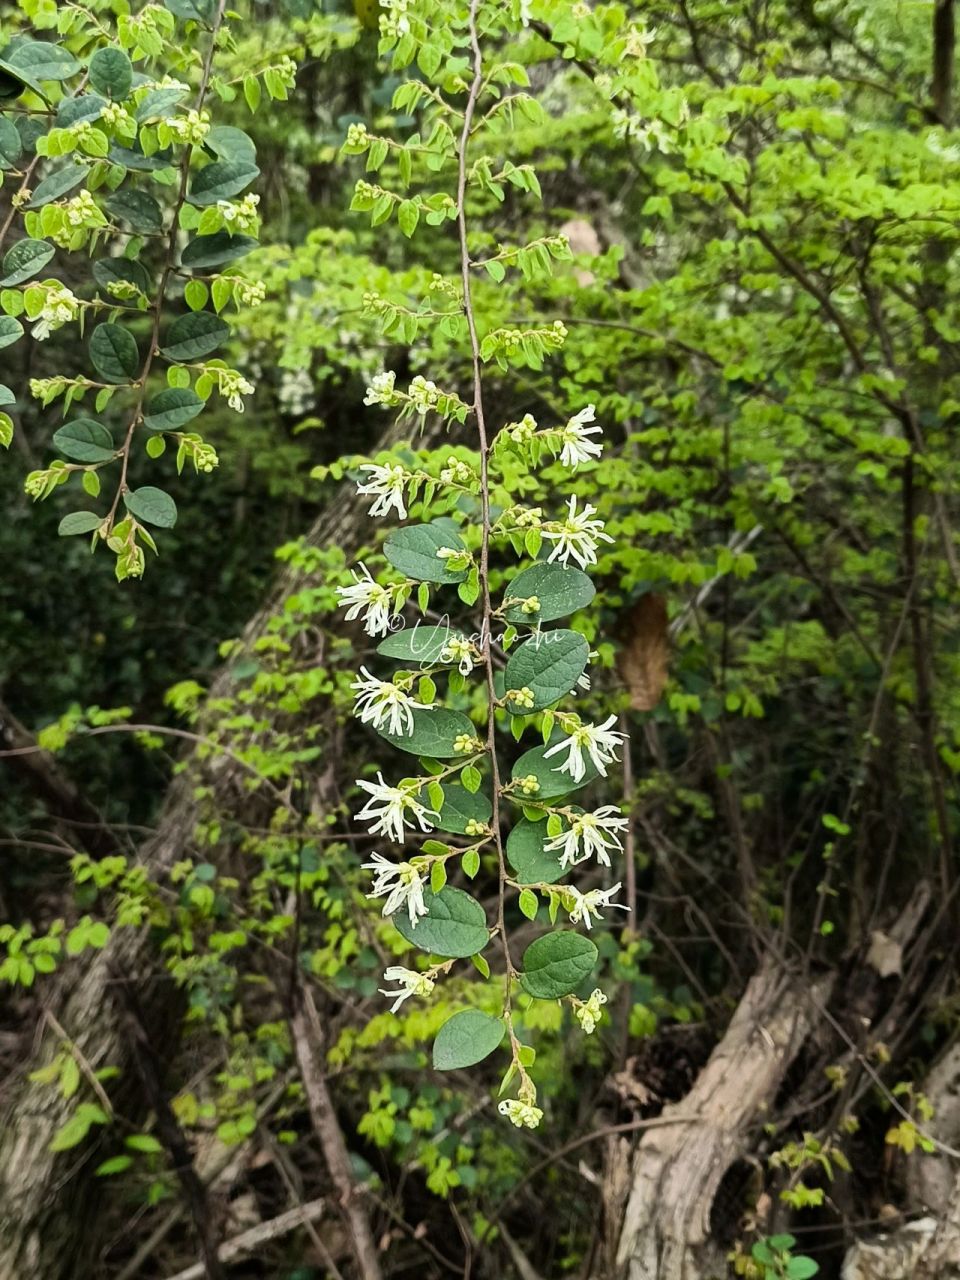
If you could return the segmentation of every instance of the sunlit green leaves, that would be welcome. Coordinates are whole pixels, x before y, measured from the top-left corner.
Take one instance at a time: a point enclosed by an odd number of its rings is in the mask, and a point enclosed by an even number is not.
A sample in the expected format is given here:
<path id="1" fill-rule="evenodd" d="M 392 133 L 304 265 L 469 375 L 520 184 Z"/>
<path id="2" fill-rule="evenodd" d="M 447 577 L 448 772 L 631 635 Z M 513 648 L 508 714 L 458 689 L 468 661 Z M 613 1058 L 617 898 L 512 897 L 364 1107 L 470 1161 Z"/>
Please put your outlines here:
<path id="1" fill-rule="evenodd" d="M 575 991 L 592 973 L 598 958 L 598 950 L 592 940 L 574 931 L 562 930 L 548 934 L 532 943 L 525 952 L 522 961 L 521 984 L 528 993 L 536 998 L 548 1000 L 559 999 Z"/>
<path id="2" fill-rule="evenodd" d="M 433 1044 L 433 1064 L 436 1070 L 452 1070 L 471 1066 L 484 1060 L 499 1047 L 506 1029 L 503 1021 L 473 1008 L 454 1013 L 441 1027 Z"/>
<path id="3" fill-rule="evenodd" d="M 428 889 L 423 893 L 428 915 L 419 919 L 415 927 L 411 925 L 408 915 L 402 909 L 391 917 L 398 930 L 406 940 L 426 952 L 447 958 L 465 958 L 483 950 L 489 939 L 489 932 L 484 911 L 480 903 L 463 891 L 447 885 L 437 895 Z"/>
<path id="4" fill-rule="evenodd" d="M 96 372 L 106 381 L 112 383 L 123 383 L 137 379 L 140 366 L 137 344 L 132 335 L 123 326 L 112 323 L 105 323 L 97 326 L 92 333 L 89 346 L 90 359 Z"/>

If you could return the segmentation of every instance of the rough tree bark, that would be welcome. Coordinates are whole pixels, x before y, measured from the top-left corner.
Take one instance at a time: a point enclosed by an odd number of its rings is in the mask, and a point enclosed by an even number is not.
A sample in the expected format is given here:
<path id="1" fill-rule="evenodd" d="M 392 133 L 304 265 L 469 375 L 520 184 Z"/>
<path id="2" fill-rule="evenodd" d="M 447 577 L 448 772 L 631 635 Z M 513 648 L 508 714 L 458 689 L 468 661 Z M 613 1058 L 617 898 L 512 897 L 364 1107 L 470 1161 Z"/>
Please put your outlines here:
<path id="1" fill-rule="evenodd" d="M 53 1057 L 61 1045 L 48 1033 L 36 1062 L 25 1063 L 23 1073 L 5 1087 L 0 1116 L 0 1280 L 21 1280 L 38 1275 L 48 1280 L 89 1280 L 98 1241 L 93 1225 L 97 1197 L 103 1190 L 88 1174 L 90 1159 L 71 1151 L 60 1155 L 49 1151 L 50 1141 L 75 1108 L 75 1100 L 65 1101 L 52 1089 L 28 1084 L 26 1071 Z M 176 1045 L 176 1002 L 171 984 L 149 978 L 154 966 L 147 930 L 118 929 L 105 950 L 67 965 L 47 1000 L 68 1034 L 92 1068 L 129 1065 L 121 1010 L 111 994 L 111 974 L 118 971 L 137 981 L 142 1012 L 156 1042 Z M 144 844 L 139 857 L 153 875 L 161 874 L 189 847 L 200 813 L 193 793 L 196 777 L 188 768 L 171 785 L 154 836 Z M 345 483 L 305 537 L 310 546 L 338 545 L 350 553 L 362 540 L 368 526 L 363 505 L 357 502 L 352 484 Z M 310 585 L 297 570 L 289 568 L 280 575 L 262 608 L 248 625 L 243 636 L 248 645 L 257 639 L 288 597 Z M 203 761 L 203 780 L 223 803 L 241 789 L 242 772 L 236 760 L 222 754 Z M 211 701 L 231 693 L 232 675 L 229 665 L 216 675 L 208 695 Z M 409 434 L 395 425 L 379 440 L 377 448 L 388 448 Z M 429 435 L 418 443 L 428 446 L 435 442 Z"/>
<path id="2" fill-rule="evenodd" d="M 803 982 L 784 975 L 782 963 L 768 958 L 750 981 L 726 1032 L 685 1099 L 665 1109 L 665 1118 L 674 1113 L 695 1119 L 646 1132 L 634 1156 L 630 1192 L 620 1234 L 617 1264 L 630 1280 L 703 1280 L 725 1273 L 725 1260 L 711 1237 L 711 1208 L 725 1173 L 746 1148 L 746 1131 L 772 1099 L 797 1052 L 814 1025 L 816 1005 L 829 999 L 832 976 Z"/>

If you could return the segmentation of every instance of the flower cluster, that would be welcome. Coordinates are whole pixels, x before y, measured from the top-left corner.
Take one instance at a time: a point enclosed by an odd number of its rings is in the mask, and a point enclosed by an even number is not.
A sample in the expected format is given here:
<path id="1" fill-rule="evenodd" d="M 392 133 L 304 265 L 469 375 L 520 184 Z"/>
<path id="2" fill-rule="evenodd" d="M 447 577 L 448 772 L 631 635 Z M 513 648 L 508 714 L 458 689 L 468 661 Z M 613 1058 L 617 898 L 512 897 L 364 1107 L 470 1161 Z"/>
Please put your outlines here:
<path id="1" fill-rule="evenodd" d="M 543 529 L 543 536 L 556 544 L 548 557 L 550 564 L 558 560 L 567 565 L 572 557 L 583 570 L 597 561 L 597 553 L 600 541 L 612 544 L 613 540 L 604 530 L 603 522 L 594 518 L 597 508 L 585 502 L 582 511 L 577 511 L 577 495 L 571 495 L 568 505 L 568 513 L 563 520 L 546 524 Z"/>
<path id="2" fill-rule="evenodd" d="M 424 883 L 420 869 L 409 862 L 393 863 L 378 853 L 374 853 L 370 862 L 363 864 L 363 869 L 373 871 L 375 875 L 373 887 L 366 896 L 370 899 L 386 898 L 382 911 L 383 916 L 389 916 L 406 905 L 411 927 L 416 927 L 418 920 L 427 914 L 423 893 Z M 384 976 L 389 978 L 389 970 Z"/>
<path id="3" fill-rule="evenodd" d="M 216 207 L 221 216 L 223 223 L 231 233 L 238 232 L 249 232 L 256 234 L 259 227 L 259 219 L 258 208 L 260 200 L 259 194 L 247 194 L 241 201 L 237 202 L 222 200 L 217 202 Z"/>
<path id="4" fill-rule="evenodd" d="M 607 998 L 600 988 L 595 988 L 587 1002 L 577 1002 L 575 1006 L 575 1015 L 585 1034 L 590 1035 L 596 1028 L 602 1016 L 602 1006 L 607 1003 Z"/>
<path id="5" fill-rule="evenodd" d="M 619 833 L 627 829 L 628 822 L 616 805 L 603 806 L 592 813 L 580 813 L 571 818 L 568 830 L 557 835 L 544 845 L 546 851 L 561 853 L 560 864 L 563 868 L 576 865 L 594 856 L 602 866 L 611 866 L 609 855 L 611 850 L 623 850 Z"/>
<path id="6" fill-rule="evenodd" d="M 388 732 L 401 736 L 411 735 L 414 729 L 413 710 L 428 710 L 434 704 L 424 704 L 416 701 L 404 690 L 395 683 L 383 681 L 372 675 L 365 666 L 361 666 L 359 678 L 352 683 L 351 688 L 356 690 L 354 710 L 362 722 L 370 724 L 377 730 L 386 725 Z"/>
<path id="7" fill-rule="evenodd" d="M 391 624 L 400 607 L 399 593 L 403 587 L 381 585 L 372 576 L 362 561 L 359 565 L 361 575 L 353 570 L 354 584 L 336 589 L 342 605 L 347 606 L 346 621 L 352 621 L 363 614 L 365 632 L 371 636 L 386 635 L 391 629 Z"/>
<path id="8" fill-rule="evenodd" d="M 163 147 L 176 143 L 198 146 L 203 144 L 211 127 L 209 113 L 191 108 L 184 115 L 168 117 L 158 123 L 157 129 L 158 139 Z"/>
<path id="9" fill-rule="evenodd" d="M 433 828 L 430 819 L 439 820 L 439 815 L 422 804 L 410 789 L 391 786 L 384 783 L 382 774 L 378 772 L 376 784 L 360 779 L 357 785 L 372 797 L 356 815 L 359 820 L 369 821 L 371 834 L 383 834 L 398 843 L 404 843 L 404 827 L 418 825 L 421 831 L 428 832 Z"/>
<path id="10" fill-rule="evenodd" d="M 238 278 L 234 285 L 234 296 L 237 303 L 252 309 L 260 306 L 266 300 L 266 284 L 261 281 L 250 281 Z"/>
<path id="11" fill-rule="evenodd" d="M 394 990 L 380 989 L 380 994 L 395 999 L 389 1012 L 396 1013 L 405 1000 L 414 995 L 425 999 L 434 991 L 435 981 L 425 974 L 416 972 L 401 966 L 388 966 L 384 972 L 384 980 L 399 983 L 399 988 Z"/>
<path id="12" fill-rule="evenodd" d="M 44 291 L 42 304 L 34 319 L 32 335 L 37 341 L 43 341 L 54 331 L 73 321 L 79 315 L 81 303 L 69 288 L 54 279 L 34 287 Z"/>
<path id="13" fill-rule="evenodd" d="M 387 516 L 392 508 L 396 510 L 399 517 L 405 520 L 407 513 L 403 498 L 404 491 L 408 478 L 405 468 L 399 464 L 383 465 L 365 464 L 360 467 L 361 472 L 369 473 L 368 482 L 356 485 L 358 494 L 376 498 L 367 513 L 372 516 Z"/>
<path id="14" fill-rule="evenodd" d="M 223 367 L 210 370 L 216 380 L 219 394 L 227 399 L 228 405 L 238 413 L 244 413 L 244 402 L 242 397 L 253 393 L 256 389 L 254 385 L 245 378 L 238 371 Z"/>

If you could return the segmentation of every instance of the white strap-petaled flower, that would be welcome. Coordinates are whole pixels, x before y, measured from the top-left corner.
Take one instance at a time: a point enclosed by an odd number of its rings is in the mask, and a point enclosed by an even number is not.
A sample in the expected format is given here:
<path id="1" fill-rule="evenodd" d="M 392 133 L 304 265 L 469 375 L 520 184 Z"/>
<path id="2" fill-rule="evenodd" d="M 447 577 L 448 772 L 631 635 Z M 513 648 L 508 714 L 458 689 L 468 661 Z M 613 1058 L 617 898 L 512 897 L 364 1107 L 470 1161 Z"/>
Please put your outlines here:
<path id="1" fill-rule="evenodd" d="M 429 709 L 430 704 L 421 704 L 392 682 L 385 682 L 372 675 L 365 666 L 361 666 L 360 675 L 350 686 L 356 691 L 355 712 L 363 723 L 371 723 L 376 730 L 386 724 L 389 732 L 397 735 L 404 736 L 411 734 L 414 728 L 413 711 Z"/>
<path id="2" fill-rule="evenodd" d="M 384 635 L 389 632 L 394 614 L 394 590 L 377 582 L 361 561 L 359 566 L 362 576 L 353 570 L 354 584 L 338 587 L 337 591 L 342 605 L 347 606 L 346 621 L 352 621 L 363 613 L 366 633 L 371 636 Z"/>
<path id="3" fill-rule="evenodd" d="M 609 889 L 596 889 L 583 893 L 573 886 L 566 887 L 565 893 L 574 899 L 574 905 L 569 910 L 569 919 L 574 924 L 582 922 L 588 930 L 592 927 L 592 917 L 603 919 L 600 908 L 612 906 L 629 912 L 630 907 L 610 901 L 619 891 L 622 883 L 618 882 Z"/>
<path id="4" fill-rule="evenodd" d="M 510 1099 L 501 1101 L 498 1107 L 499 1114 L 506 1116 L 516 1127 L 527 1127 L 531 1129 L 536 1129 L 543 1117 L 543 1111 L 534 1104 L 521 1099 Z"/>
<path id="5" fill-rule="evenodd" d="M 566 750 L 568 754 L 565 761 L 553 769 L 570 774 L 571 778 L 578 782 L 585 776 L 586 768 L 583 754 L 584 749 L 600 775 L 606 776 L 606 766 L 618 759 L 617 752 L 620 742 L 627 740 L 624 734 L 611 730 L 611 726 L 616 722 L 616 715 L 611 715 L 600 725 L 583 724 L 571 731 L 568 736 L 544 752 L 544 758 L 550 758 Z"/>
<path id="6" fill-rule="evenodd" d="M 587 1002 L 578 1004 L 574 1013 L 586 1035 L 591 1035 L 602 1017 L 601 1009 L 603 1005 L 607 1003 L 607 997 L 598 987 L 591 994 Z"/>
<path id="7" fill-rule="evenodd" d="M 368 406 L 380 405 L 384 407 L 392 407 L 400 400 L 395 391 L 396 374 L 392 371 L 385 371 L 374 376 L 371 385 L 367 388 L 363 403 Z"/>
<path id="8" fill-rule="evenodd" d="M 395 982 L 400 984 L 398 989 L 379 989 L 380 994 L 395 1000 L 389 1011 L 395 1014 L 405 1000 L 414 995 L 426 999 L 435 989 L 435 981 L 424 974 L 413 971 L 401 966 L 390 966 L 384 972 L 384 979 L 389 982 Z"/>
<path id="9" fill-rule="evenodd" d="M 475 651 L 470 641 L 464 638 L 454 637 L 445 644 L 440 653 L 440 661 L 446 663 L 457 662 L 460 675 L 467 676 L 473 671 Z"/>
<path id="10" fill-rule="evenodd" d="M 374 496 L 375 500 L 367 513 L 372 516 L 385 516 L 394 508 L 402 520 L 408 515 L 402 498 L 407 479 L 406 470 L 399 464 L 387 465 L 364 464 L 359 470 L 369 473 L 370 477 L 366 483 L 357 485 L 357 492 L 362 495 Z"/>
<path id="11" fill-rule="evenodd" d="M 570 419 L 560 433 L 562 444 L 561 460 L 562 464 L 576 470 L 579 465 L 601 456 L 602 444 L 590 440 L 588 436 L 601 434 L 601 428 L 597 426 L 585 426 L 595 420 L 595 406 L 591 404 Z"/>
<path id="12" fill-rule="evenodd" d="M 595 856 L 601 865 L 610 866 L 609 851 L 614 849 L 622 850 L 622 845 L 618 832 L 626 830 L 628 823 L 617 806 L 603 806 L 592 813 L 579 814 L 570 819 L 570 828 L 553 838 L 544 846 L 547 851 L 562 851 L 560 865 L 565 868 Z"/>
<path id="13" fill-rule="evenodd" d="M 431 818 L 439 821 L 439 815 L 419 802 L 410 791 L 388 785 L 383 782 L 382 774 L 378 772 L 378 782 L 374 783 L 358 779 L 358 786 L 372 797 L 356 815 L 360 819 L 372 822 L 371 834 L 385 834 L 398 843 L 404 842 L 404 823 L 412 827 L 416 821 L 421 831 L 432 830 Z"/>
<path id="14" fill-rule="evenodd" d="M 376 852 L 371 861 L 363 865 L 363 869 L 375 871 L 375 879 L 371 891 L 366 895 L 369 900 L 386 896 L 382 916 L 390 916 L 406 904 L 411 927 L 415 928 L 420 918 L 428 914 L 424 900 L 424 884 L 421 872 L 411 864 L 406 862 L 395 864 Z"/>
<path id="15" fill-rule="evenodd" d="M 39 287 L 45 289 L 45 295 L 42 307 L 36 319 L 31 332 L 35 340 L 43 341 L 49 337 L 50 333 L 75 319 L 80 309 L 80 302 L 70 289 L 56 281 L 50 281 Z"/>
<path id="16" fill-rule="evenodd" d="M 570 497 L 567 516 L 552 528 L 549 523 L 542 528 L 543 537 L 556 543 L 548 558 L 548 563 L 560 559 L 566 565 L 572 557 L 583 569 L 596 562 L 599 541 L 612 543 L 613 539 L 604 532 L 603 522 L 592 518 L 598 509 L 586 502 L 582 511 L 577 512 L 577 499 L 575 495 Z"/>

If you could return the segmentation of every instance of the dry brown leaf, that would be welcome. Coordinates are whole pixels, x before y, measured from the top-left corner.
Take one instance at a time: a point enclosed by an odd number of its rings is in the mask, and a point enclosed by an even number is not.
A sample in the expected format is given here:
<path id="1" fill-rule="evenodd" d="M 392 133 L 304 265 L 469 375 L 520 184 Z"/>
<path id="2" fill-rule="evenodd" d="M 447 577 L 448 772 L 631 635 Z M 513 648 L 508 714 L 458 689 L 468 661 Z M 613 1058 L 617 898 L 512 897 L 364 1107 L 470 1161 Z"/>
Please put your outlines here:
<path id="1" fill-rule="evenodd" d="M 669 655 L 668 616 L 665 597 L 657 593 L 648 593 L 638 599 L 624 615 L 621 628 L 622 644 L 617 656 L 618 670 L 630 695 L 630 705 L 634 710 L 649 711 L 659 702 L 668 678 Z"/>

